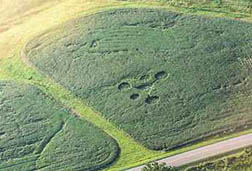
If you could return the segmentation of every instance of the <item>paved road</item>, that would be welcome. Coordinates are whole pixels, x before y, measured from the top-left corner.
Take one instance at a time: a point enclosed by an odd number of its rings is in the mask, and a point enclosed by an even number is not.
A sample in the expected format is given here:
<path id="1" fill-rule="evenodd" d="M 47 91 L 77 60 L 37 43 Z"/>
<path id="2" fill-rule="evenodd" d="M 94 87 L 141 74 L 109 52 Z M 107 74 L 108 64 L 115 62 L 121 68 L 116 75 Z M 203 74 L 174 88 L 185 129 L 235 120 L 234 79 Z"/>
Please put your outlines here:
<path id="1" fill-rule="evenodd" d="M 227 140 L 214 144 L 203 147 L 187 152 L 173 156 L 157 161 L 158 162 L 163 163 L 163 162 L 171 166 L 180 166 L 204 159 L 228 152 L 242 148 L 252 145 L 252 133 L 250 134 L 249 134 Z M 139 171 L 145 166 L 141 166 L 131 169 L 127 170 L 129 171 Z"/>

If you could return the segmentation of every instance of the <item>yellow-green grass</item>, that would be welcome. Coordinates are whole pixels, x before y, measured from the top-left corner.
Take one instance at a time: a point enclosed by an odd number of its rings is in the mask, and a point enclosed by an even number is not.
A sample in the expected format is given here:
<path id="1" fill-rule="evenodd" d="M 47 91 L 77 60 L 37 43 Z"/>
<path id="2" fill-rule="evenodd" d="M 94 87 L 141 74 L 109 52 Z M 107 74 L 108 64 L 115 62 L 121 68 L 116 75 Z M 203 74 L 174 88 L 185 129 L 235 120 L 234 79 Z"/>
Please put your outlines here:
<path id="1" fill-rule="evenodd" d="M 72 109 L 73 111 L 103 130 L 114 138 L 118 143 L 121 149 L 120 158 L 117 163 L 120 167 L 122 166 L 126 166 L 136 161 L 149 159 L 153 156 L 157 156 L 161 153 L 148 150 L 143 147 L 132 140 L 127 134 L 120 130 L 100 116 L 97 112 L 94 111 L 89 107 L 85 105 L 85 102 L 75 97 L 68 91 L 59 85 L 56 84 L 48 78 L 45 78 L 30 67 L 24 65 L 20 59 L 21 58 L 14 58 L 10 57 L 5 59 L 0 65 L 3 65 L 0 67 L 5 69 L 3 70 L 10 71 L 6 73 L 0 72 L 0 80 L 19 80 L 17 81 L 33 84 L 40 87 L 43 90 L 48 93 L 52 96 L 58 101 L 65 105 L 68 108 Z M 17 55 L 19 55 L 19 51 L 17 51 Z"/>
<path id="2" fill-rule="evenodd" d="M 252 132 L 252 130 L 245 131 L 222 137 L 215 137 L 200 143 L 173 151 L 165 153 L 166 152 L 157 152 L 148 150 L 135 142 L 124 132 L 117 129 L 114 125 L 107 121 L 97 112 L 85 105 L 85 102 L 75 97 L 68 91 L 48 78 L 46 78 L 31 67 L 25 64 L 21 57 L 21 51 L 26 42 L 27 42 L 35 36 L 56 25 L 63 23 L 63 22 L 75 17 L 82 16 L 97 12 L 103 10 L 120 7 L 147 7 L 166 8 L 170 10 L 175 11 L 197 14 L 201 15 L 227 17 L 240 16 L 240 14 L 217 13 L 211 12 L 193 11 L 185 9 L 165 7 L 159 6 L 159 3 L 147 3 L 143 4 L 137 3 L 129 3 L 124 2 L 92 0 L 92 1 L 65 1 L 56 6 L 46 10 L 36 15 L 26 19 L 22 24 L 14 26 L 6 32 L 0 34 L 0 47 L 1 51 L 0 58 L 0 80 L 16 80 L 33 84 L 38 86 L 53 96 L 55 99 L 74 111 L 95 125 L 102 129 L 118 141 L 121 151 L 120 157 L 116 163 L 109 170 L 119 170 L 143 164 L 150 161 L 170 156 L 220 141 Z M 47 19 L 54 15 L 54 19 L 50 21 Z M 248 17 L 246 20 L 250 20 Z"/>
<path id="3" fill-rule="evenodd" d="M 117 142 L 101 130 L 84 120 L 82 120 L 75 116 L 67 109 L 62 108 L 59 104 L 55 103 L 54 99 L 48 96 L 35 86 L 23 83 L 18 83 L 15 81 L 0 81 L 0 104 L 1 118 L 0 122 L 1 132 L 0 145 L 1 147 L 0 170 L 8 171 L 19 170 L 62 170 L 79 170 L 79 168 L 90 170 L 106 167 L 118 158 L 119 150 Z"/>
<path id="4" fill-rule="evenodd" d="M 43 90 L 53 96 L 56 100 L 60 102 L 84 118 L 103 130 L 117 140 L 121 150 L 120 158 L 118 160 L 109 170 L 122 170 L 128 168 L 133 167 L 147 163 L 155 160 L 160 159 L 195 149 L 204 146 L 228 139 L 236 137 L 250 133 L 252 133 L 252 130 L 243 131 L 221 137 L 216 136 L 211 138 L 207 140 L 196 144 L 172 151 L 168 152 L 158 152 L 149 150 L 145 148 L 139 144 L 133 141 L 126 133 L 121 130 L 119 130 L 112 124 L 108 121 L 101 117 L 98 112 L 85 105 L 85 102 L 75 97 L 68 91 L 48 78 L 43 77 L 41 74 L 36 71 L 31 67 L 25 65 L 20 59 L 20 51 L 17 51 L 16 54 L 19 58 L 12 58 L 16 56 L 7 58 L 1 62 L 0 66 L 2 70 L 7 71 L 4 73 L 0 71 L 0 79 L 3 80 L 19 80 L 17 81 L 33 84 L 40 87 Z"/>

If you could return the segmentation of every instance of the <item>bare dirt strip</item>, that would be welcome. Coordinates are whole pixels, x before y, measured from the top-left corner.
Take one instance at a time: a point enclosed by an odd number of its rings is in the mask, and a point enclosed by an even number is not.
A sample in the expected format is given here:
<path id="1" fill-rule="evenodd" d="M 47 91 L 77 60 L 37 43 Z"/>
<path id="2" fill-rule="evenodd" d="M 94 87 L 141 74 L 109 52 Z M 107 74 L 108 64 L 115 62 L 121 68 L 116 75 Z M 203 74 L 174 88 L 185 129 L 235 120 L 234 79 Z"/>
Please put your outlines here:
<path id="1" fill-rule="evenodd" d="M 174 166 L 181 166 L 212 157 L 219 155 L 236 150 L 247 147 L 252 145 L 252 134 L 249 134 L 245 135 L 227 140 L 217 143 L 203 147 L 187 152 L 169 157 L 158 161 L 156 162 L 162 163 L 166 163 L 167 165 Z M 127 170 L 130 171 L 139 171 L 145 166 L 140 166 L 138 167 Z"/>

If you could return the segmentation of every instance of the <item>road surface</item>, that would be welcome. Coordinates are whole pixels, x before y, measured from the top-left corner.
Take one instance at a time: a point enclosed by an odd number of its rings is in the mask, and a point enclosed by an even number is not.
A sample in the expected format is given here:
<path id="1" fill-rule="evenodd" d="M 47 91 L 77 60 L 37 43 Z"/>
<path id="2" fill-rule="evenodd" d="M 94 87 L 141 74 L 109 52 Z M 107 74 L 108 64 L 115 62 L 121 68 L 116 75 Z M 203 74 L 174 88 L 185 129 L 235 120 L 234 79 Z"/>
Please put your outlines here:
<path id="1" fill-rule="evenodd" d="M 165 158 L 161 160 L 160 160 L 156 162 L 162 163 L 166 163 L 167 165 L 174 166 L 180 166 L 191 163 L 197 161 L 205 159 L 209 157 L 214 157 L 214 156 L 229 152 L 242 148 L 250 146 L 252 146 L 252 133 L 250 134 L 249 134 L 227 140 L 210 145 L 206 146 L 190 151 L 173 156 Z M 138 167 L 127 170 L 130 171 L 139 171 L 145 166 L 140 166 Z"/>

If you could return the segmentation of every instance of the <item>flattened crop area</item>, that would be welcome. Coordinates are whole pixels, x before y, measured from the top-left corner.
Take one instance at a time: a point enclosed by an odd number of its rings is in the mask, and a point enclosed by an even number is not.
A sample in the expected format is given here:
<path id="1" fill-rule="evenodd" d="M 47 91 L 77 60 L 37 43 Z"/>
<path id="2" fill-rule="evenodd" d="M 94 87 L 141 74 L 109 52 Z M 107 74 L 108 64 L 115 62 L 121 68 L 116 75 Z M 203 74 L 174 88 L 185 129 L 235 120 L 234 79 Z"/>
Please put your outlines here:
<path id="1" fill-rule="evenodd" d="M 226 132 L 230 133 L 234 131 L 251 127 L 252 116 L 251 103 L 251 67 L 250 60 L 252 37 L 252 25 L 248 23 L 218 18 L 209 18 L 197 16 L 191 16 L 159 10 L 149 9 L 117 9 L 74 20 L 48 33 L 36 38 L 27 45 L 25 52 L 30 61 L 42 72 L 49 76 L 79 97 L 87 101 L 87 103 L 101 113 L 106 118 L 131 135 L 134 139 L 150 149 L 159 150 L 164 150 L 173 148 L 197 141 L 212 135 Z"/>
<path id="2" fill-rule="evenodd" d="M 67 110 L 56 103 L 39 89 L 31 85 L 2 81 L 0 83 L 0 109 L 1 113 L 0 118 L 0 170 L 8 171 L 19 170 L 78 170 L 96 170 L 107 166 L 114 161 L 118 154 L 118 147 L 116 142 L 104 133 L 87 122 L 76 117 Z"/>

